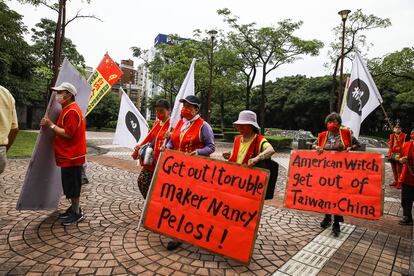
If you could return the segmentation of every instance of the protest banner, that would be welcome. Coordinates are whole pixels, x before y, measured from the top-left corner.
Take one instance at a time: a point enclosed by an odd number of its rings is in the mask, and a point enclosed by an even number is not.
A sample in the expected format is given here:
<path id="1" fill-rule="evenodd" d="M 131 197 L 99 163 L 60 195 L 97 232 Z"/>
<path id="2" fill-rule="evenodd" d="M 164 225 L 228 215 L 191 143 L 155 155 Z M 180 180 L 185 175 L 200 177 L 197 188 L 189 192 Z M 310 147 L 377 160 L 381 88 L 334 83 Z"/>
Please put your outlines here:
<path id="1" fill-rule="evenodd" d="M 151 185 L 143 214 L 143 224 L 145 228 L 215 252 L 246 264 L 250 262 L 262 211 L 269 173 L 267 170 L 250 168 L 237 164 L 196 156 L 192 156 L 176 151 L 166 150 L 159 159 Z"/>
<path id="2" fill-rule="evenodd" d="M 106 53 L 103 59 L 92 75 L 89 77 L 88 81 L 92 88 L 88 105 L 86 112 L 86 116 L 91 112 L 104 96 L 109 92 L 111 88 L 118 80 L 122 76 L 122 72 L 117 65 L 107 53 Z"/>
<path id="3" fill-rule="evenodd" d="M 291 154 L 288 179 L 285 196 L 285 206 L 288 208 L 357 217 L 362 218 L 379 220 L 382 214 L 384 169 L 384 162 L 381 154 L 361 152 L 343 152 L 325 151 L 320 154 L 316 151 L 304 150 L 295 150 Z"/>

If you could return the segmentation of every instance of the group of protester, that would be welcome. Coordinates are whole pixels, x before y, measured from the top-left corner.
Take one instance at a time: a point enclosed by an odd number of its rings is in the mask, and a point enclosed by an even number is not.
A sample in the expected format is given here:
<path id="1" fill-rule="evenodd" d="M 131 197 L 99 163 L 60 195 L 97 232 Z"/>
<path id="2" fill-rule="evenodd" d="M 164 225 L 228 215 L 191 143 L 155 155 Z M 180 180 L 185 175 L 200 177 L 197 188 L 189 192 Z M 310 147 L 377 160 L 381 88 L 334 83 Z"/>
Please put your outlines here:
<path id="1" fill-rule="evenodd" d="M 142 196 L 146 198 L 160 153 L 165 149 L 171 149 L 191 155 L 210 156 L 215 150 L 214 134 L 210 125 L 200 117 L 199 113 L 201 104 L 198 97 L 193 95 L 180 100 L 183 105 L 181 112 L 181 119 L 172 130 L 170 126 L 171 104 L 166 100 L 158 100 L 155 105 L 157 119 L 149 133 L 141 143 L 136 146 L 132 155 L 134 159 L 139 159 L 142 166 L 137 182 Z M 46 115 L 40 122 L 42 127 L 54 132 L 54 147 L 57 166 L 61 167 L 63 192 L 66 197 L 71 200 L 71 206 L 63 213 L 59 215 L 63 225 L 71 225 L 82 221 L 85 217 L 80 205 L 80 200 L 82 181 L 82 167 L 85 163 L 86 147 L 85 121 L 81 110 L 74 100 L 77 94 L 76 88 L 71 84 L 65 82 L 51 90 L 56 91 L 56 100 L 62 107 L 62 111 L 56 123 L 52 122 Z M 395 182 L 391 185 L 402 188 L 402 206 L 405 214 L 399 224 L 408 225 L 413 225 L 411 210 L 414 199 L 414 145 L 414 130 L 410 132 L 411 141 L 406 142 L 400 126 L 396 125 L 390 139 L 390 146 L 389 159 L 392 165 Z M 229 161 L 250 166 L 256 165 L 259 161 L 270 158 L 276 152 L 265 137 L 259 134 L 259 127 L 256 114 L 248 109 L 239 113 L 238 119 L 233 124 L 240 134 L 235 137 L 232 151 L 223 153 L 223 157 Z M 331 113 L 325 120 L 327 130 L 319 134 L 313 148 L 320 153 L 325 150 L 330 151 L 347 151 L 357 149 L 361 144 L 353 137 L 350 130 L 341 126 L 341 117 L 336 113 Z M 1 132 L 0 141 L 0 174 L 4 169 L 6 158 L 6 152 L 13 143 L 18 130 L 17 119 L 13 98 L 8 90 L 0 86 L 0 128 Z M 342 216 L 336 214 L 333 219 L 332 230 L 336 236 L 340 233 L 340 222 L 344 221 Z M 321 227 L 326 228 L 332 224 L 332 216 L 327 213 L 321 223 Z M 149 147 L 153 152 L 153 157 L 150 162 L 144 162 L 144 156 Z M 181 244 L 177 241 L 171 241 L 166 248 L 172 251 Z"/>
<path id="2" fill-rule="evenodd" d="M 397 122 L 393 128 L 393 132 L 390 136 L 389 144 L 388 159 L 391 164 L 394 180 L 390 185 L 389 185 L 401 190 L 401 203 L 403 210 L 403 217 L 398 224 L 405 225 L 413 225 L 412 208 L 414 200 L 414 163 L 413 156 L 414 148 L 413 144 L 414 136 L 414 129 L 412 129 L 410 136 L 402 132 L 402 126 Z"/>

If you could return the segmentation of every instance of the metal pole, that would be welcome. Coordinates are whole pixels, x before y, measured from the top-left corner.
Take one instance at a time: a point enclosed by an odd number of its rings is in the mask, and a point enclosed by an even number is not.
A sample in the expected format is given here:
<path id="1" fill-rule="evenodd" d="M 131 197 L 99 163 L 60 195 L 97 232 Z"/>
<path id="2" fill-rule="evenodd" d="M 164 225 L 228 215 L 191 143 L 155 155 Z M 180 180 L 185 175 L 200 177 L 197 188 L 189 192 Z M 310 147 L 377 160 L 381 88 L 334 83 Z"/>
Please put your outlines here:
<path id="1" fill-rule="evenodd" d="M 211 47 L 210 56 L 211 54 L 210 72 L 209 87 L 207 103 L 207 116 L 206 120 L 209 124 L 210 123 L 211 117 L 211 101 L 213 90 L 212 86 L 213 74 L 213 56 L 214 40 L 214 36 L 211 36 Z"/>
<path id="2" fill-rule="evenodd" d="M 340 113 L 341 109 L 342 96 L 343 90 L 342 92 L 343 86 L 343 70 L 344 52 L 345 33 L 345 26 L 346 18 L 343 18 L 343 22 L 342 39 L 341 56 L 340 75 L 339 87 L 338 94 L 338 113 Z"/>

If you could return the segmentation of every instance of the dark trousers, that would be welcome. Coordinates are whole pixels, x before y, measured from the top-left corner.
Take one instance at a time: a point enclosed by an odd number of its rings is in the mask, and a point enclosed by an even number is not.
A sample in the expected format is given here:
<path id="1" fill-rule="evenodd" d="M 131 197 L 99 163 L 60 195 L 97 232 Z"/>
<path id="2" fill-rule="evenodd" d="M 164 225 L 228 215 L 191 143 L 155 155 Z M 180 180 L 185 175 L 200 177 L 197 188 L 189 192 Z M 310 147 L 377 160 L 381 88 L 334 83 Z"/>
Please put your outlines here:
<path id="1" fill-rule="evenodd" d="M 344 222 L 343 216 L 338 215 L 334 215 L 334 223 Z M 331 216 L 332 218 L 331 214 L 325 214 L 325 219 L 331 220 L 332 219 Z"/>
<path id="2" fill-rule="evenodd" d="M 401 203 L 403 210 L 403 216 L 407 216 L 410 219 L 412 219 L 412 208 L 414 200 L 414 186 L 404 183 L 402 184 L 401 197 Z"/>

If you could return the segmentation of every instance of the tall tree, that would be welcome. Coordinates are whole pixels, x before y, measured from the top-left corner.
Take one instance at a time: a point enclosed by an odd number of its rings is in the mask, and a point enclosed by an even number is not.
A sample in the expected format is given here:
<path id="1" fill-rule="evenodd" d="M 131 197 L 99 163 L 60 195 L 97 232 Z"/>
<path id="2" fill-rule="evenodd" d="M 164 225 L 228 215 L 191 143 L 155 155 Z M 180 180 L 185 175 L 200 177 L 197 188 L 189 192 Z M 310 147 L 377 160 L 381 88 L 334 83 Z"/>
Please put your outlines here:
<path id="1" fill-rule="evenodd" d="M 374 15 L 367 15 L 363 13 L 361 9 L 359 9 L 352 13 L 351 13 L 346 22 L 344 52 L 344 58 L 349 57 L 350 53 L 356 50 L 360 52 L 364 49 L 368 49 L 371 44 L 368 44 L 365 32 L 372 29 L 389 27 L 392 24 L 388 18 L 383 19 Z M 333 29 L 335 37 L 335 41 L 330 44 L 330 48 L 328 52 L 328 56 L 330 60 L 326 65 L 328 67 L 332 67 L 333 72 L 332 75 L 332 89 L 330 95 L 330 111 L 334 112 L 334 96 L 338 87 L 338 83 L 336 78 L 340 60 L 341 60 L 341 51 L 342 23 Z"/>
<path id="2" fill-rule="evenodd" d="M 35 56 L 40 63 L 52 69 L 53 63 L 53 58 L 54 32 L 56 28 L 56 23 L 52 20 L 46 18 L 42 18 L 39 23 L 35 24 L 36 28 L 32 28 L 31 30 L 33 33 L 32 37 L 34 53 Z M 83 67 L 85 62 L 84 57 L 77 51 L 76 47 L 69 38 L 64 38 L 61 60 L 59 61 L 62 62 L 65 57 L 69 59 L 71 63 L 75 66 Z"/>
<path id="3" fill-rule="evenodd" d="M 304 40 L 294 35 L 294 32 L 300 28 L 302 21 L 294 22 L 288 19 L 279 22 L 277 27 L 266 27 L 256 28 L 256 23 L 244 24 L 238 24 L 238 16 L 233 16 L 228 9 L 218 10 L 218 14 L 223 15 L 224 19 L 229 25 L 233 29 L 240 33 L 244 41 L 248 44 L 257 56 L 260 67 L 262 67 L 262 78 L 260 94 L 260 113 L 261 133 L 264 134 L 265 124 L 266 80 L 269 73 L 284 64 L 292 63 L 304 54 L 316 55 L 319 53 L 319 49 L 323 47 L 323 43 L 317 40 Z"/>

